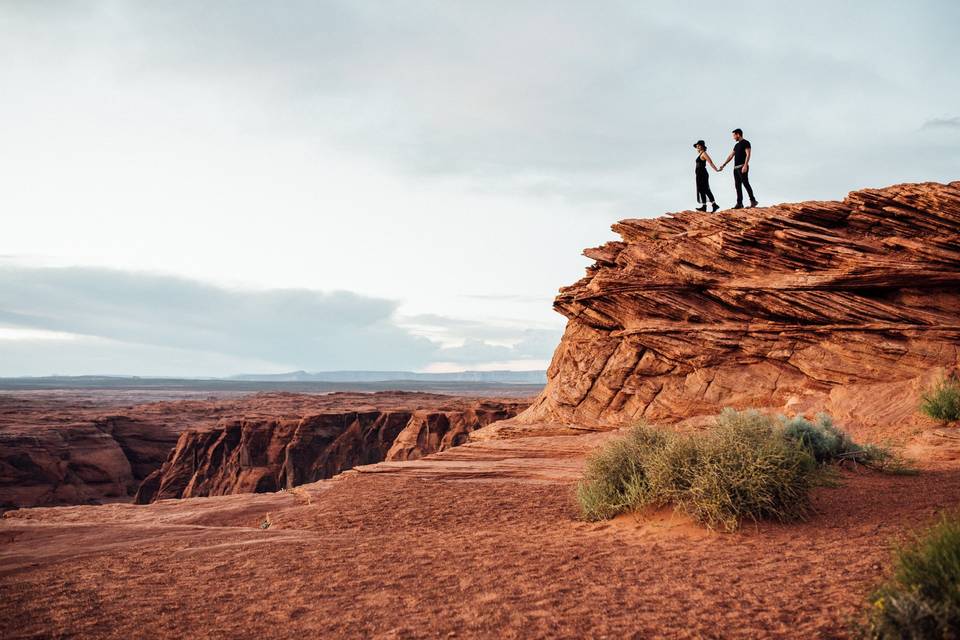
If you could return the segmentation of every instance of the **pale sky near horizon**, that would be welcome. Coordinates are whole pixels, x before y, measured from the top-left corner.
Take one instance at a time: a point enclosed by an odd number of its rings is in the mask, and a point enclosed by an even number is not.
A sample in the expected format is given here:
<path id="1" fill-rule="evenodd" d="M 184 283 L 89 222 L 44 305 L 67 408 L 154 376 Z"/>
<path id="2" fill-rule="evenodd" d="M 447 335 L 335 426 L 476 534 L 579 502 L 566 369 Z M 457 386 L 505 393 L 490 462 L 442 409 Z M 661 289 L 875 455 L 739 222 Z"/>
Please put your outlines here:
<path id="1" fill-rule="evenodd" d="M 850 190 L 909 181 L 960 180 L 959 3 L 946 1 L 837 3 L 713 2 L 571 2 L 165 1 L 0 1 L 0 376 L 58 374 L 220 375 L 294 370 L 371 369 L 443 370 L 546 367 L 566 320 L 550 309 L 556 290 L 583 276 L 582 249 L 613 239 L 611 222 L 695 207 L 692 142 L 703 137 L 718 160 L 731 150 L 730 129 L 742 126 L 754 147 L 751 180 L 762 203 L 841 198 Z M 720 204 L 733 204 L 730 169 L 710 177 Z"/>

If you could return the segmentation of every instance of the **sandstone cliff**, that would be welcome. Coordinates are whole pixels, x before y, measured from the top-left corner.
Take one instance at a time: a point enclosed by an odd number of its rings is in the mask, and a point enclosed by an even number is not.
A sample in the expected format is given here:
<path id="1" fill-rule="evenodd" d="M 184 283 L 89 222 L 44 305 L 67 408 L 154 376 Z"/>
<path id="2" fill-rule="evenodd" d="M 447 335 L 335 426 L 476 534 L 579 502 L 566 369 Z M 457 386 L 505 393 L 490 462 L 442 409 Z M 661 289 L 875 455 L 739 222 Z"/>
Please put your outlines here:
<path id="1" fill-rule="evenodd" d="M 395 392 L 343 399 L 339 407 L 288 417 L 258 417 L 224 420 L 213 429 L 183 432 L 164 465 L 145 479 L 136 494 L 136 502 L 142 504 L 161 499 L 244 493 L 271 492 L 330 477 L 355 466 L 389 460 L 410 460 L 455 446 L 465 441 L 471 431 L 514 416 L 528 405 L 529 401 L 467 400 L 424 394 Z"/>
<path id="2" fill-rule="evenodd" d="M 435 394 L 405 392 L 309 394 L 271 393 L 146 402 L 143 394 L 106 391 L 33 391 L 0 394 L 0 512 L 15 507 L 128 501 L 149 476 L 148 489 L 140 490 L 141 499 L 158 491 L 164 496 L 177 495 L 195 475 L 184 463 L 192 454 L 205 463 L 189 494 L 263 490 L 330 475 L 355 464 L 414 458 L 461 443 L 474 428 L 514 415 L 530 404 L 528 399 L 482 401 Z M 156 473 L 176 449 L 183 455 L 161 475 Z M 181 433 L 188 430 L 192 433 L 181 450 L 177 448 Z M 263 465 L 275 470 L 275 475 L 265 472 Z"/>
<path id="3" fill-rule="evenodd" d="M 831 410 L 848 424 L 880 425 L 913 419 L 920 387 L 936 374 L 960 365 L 960 182 L 911 184 L 852 192 L 843 202 L 807 202 L 708 214 L 688 211 L 657 218 L 623 220 L 612 227 L 623 239 L 584 252 L 596 262 L 579 282 L 562 289 L 553 306 L 570 320 L 548 370 L 548 384 L 532 406 L 518 418 L 477 434 L 482 437 L 553 428 L 607 428 L 645 419 L 667 423 L 716 412 L 724 406 L 776 408 L 789 411 Z"/>

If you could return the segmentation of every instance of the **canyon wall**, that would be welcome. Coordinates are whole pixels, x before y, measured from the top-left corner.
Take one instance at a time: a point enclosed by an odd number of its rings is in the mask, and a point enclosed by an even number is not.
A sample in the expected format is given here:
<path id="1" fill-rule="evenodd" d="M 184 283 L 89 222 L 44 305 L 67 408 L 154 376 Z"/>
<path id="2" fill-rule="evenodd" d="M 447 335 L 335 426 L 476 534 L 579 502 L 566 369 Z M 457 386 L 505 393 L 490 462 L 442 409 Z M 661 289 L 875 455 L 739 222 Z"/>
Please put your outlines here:
<path id="1" fill-rule="evenodd" d="M 105 501 L 129 499 L 144 478 L 161 465 L 176 442 L 180 431 L 176 426 L 138 416 L 114 415 L 84 417 L 85 410 L 64 414 L 60 408 L 51 405 L 41 417 L 18 413 L 15 425 L 0 424 L 0 510 L 25 506 L 94 503 Z"/>
<path id="2" fill-rule="evenodd" d="M 142 502 L 160 497 L 271 490 L 332 475 L 355 464 L 416 458 L 461 443 L 473 429 L 514 415 L 529 405 L 529 399 L 487 400 L 417 392 L 341 393 L 321 394 L 267 393 L 145 403 L 143 394 L 109 391 L 83 390 L 0 393 L 0 511 L 20 507 L 128 501 L 136 494 Z"/>
<path id="3" fill-rule="evenodd" d="M 646 420 L 668 423 L 715 413 L 724 406 L 774 408 L 793 413 L 827 409 L 848 424 L 881 426 L 914 418 L 921 388 L 938 375 L 956 370 L 960 361 L 960 182 L 909 184 L 853 192 L 841 202 L 806 202 L 709 214 L 689 211 L 652 219 L 625 219 L 612 227 L 623 239 L 583 252 L 595 261 L 581 281 L 560 290 L 553 307 L 570 320 L 548 370 L 548 384 L 532 406 L 517 418 L 476 435 L 488 437 L 533 429 L 564 428 L 604 429 Z"/>
<path id="4" fill-rule="evenodd" d="M 164 465 L 145 479 L 136 494 L 136 502 L 142 504 L 161 499 L 247 493 L 271 492 L 330 477 L 355 466 L 389 460 L 411 460 L 461 444 L 473 430 L 514 416 L 528 405 L 529 401 L 495 400 L 467 400 L 435 397 L 428 400 L 407 397 L 408 408 L 378 408 L 374 406 L 309 413 L 293 418 L 248 418 L 223 421 L 210 430 L 183 432 Z M 420 396 L 425 394 L 400 394 L 401 400 L 405 395 Z"/>

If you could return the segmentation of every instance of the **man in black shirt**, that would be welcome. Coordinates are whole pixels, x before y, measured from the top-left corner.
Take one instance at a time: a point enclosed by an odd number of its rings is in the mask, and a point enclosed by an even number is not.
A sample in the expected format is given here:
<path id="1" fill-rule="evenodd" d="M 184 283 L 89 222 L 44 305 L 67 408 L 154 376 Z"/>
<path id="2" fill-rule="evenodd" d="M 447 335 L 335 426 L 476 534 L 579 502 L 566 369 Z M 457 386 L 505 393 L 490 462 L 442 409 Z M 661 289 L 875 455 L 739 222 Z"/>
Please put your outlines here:
<path id="1" fill-rule="evenodd" d="M 722 170 L 733 158 L 735 160 L 734 173 L 735 188 L 737 195 L 737 202 L 734 210 L 743 208 L 742 188 L 745 187 L 750 198 L 750 206 L 754 208 L 758 204 L 749 181 L 748 174 L 751 155 L 751 145 L 749 141 L 743 138 L 743 131 L 738 128 L 732 131 L 733 137 L 736 142 L 733 150 L 726 160 L 718 169 Z"/>

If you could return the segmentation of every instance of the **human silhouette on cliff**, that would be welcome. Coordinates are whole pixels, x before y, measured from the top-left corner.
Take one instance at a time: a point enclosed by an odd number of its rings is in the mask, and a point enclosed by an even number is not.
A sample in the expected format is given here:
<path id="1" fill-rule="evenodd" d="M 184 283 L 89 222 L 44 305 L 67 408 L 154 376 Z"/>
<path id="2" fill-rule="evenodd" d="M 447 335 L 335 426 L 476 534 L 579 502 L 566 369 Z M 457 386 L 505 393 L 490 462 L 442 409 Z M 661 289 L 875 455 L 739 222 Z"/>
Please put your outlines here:
<path id="1" fill-rule="evenodd" d="M 735 141 L 735 147 L 726 160 L 717 171 L 721 171 L 733 159 L 735 160 L 734 169 L 734 179 L 737 198 L 735 209 L 743 209 L 743 199 L 742 190 L 744 186 L 750 198 L 750 206 L 754 208 L 758 204 L 749 181 L 749 165 L 752 153 L 750 142 L 743 137 L 743 132 L 739 127 L 731 132 Z"/>
<path id="2" fill-rule="evenodd" d="M 719 171 L 707 152 L 707 148 L 704 140 L 698 140 L 693 146 L 698 152 L 695 162 L 695 175 L 697 194 L 697 202 L 701 204 L 696 210 L 706 212 L 708 200 L 712 205 L 712 211 L 715 212 L 720 208 L 715 200 L 709 185 L 709 175 L 706 169 L 708 163 L 714 170 Z"/>

